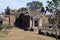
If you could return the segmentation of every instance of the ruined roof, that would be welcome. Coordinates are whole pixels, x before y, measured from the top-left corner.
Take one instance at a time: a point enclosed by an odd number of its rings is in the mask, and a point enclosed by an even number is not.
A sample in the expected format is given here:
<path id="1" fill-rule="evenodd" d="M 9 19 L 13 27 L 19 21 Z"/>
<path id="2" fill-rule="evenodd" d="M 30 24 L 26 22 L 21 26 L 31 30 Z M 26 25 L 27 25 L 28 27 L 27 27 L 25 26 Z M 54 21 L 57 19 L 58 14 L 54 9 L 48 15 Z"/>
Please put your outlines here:
<path id="1" fill-rule="evenodd" d="M 26 15 L 29 15 L 29 12 L 28 11 L 24 11 L 22 12 L 18 12 L 18 14 L 21 14 L 22 13 Z"/>
<path id="2" fill-rule="evenodd" d="M 33 12 L 31 12 L 30 16 L 34 17 L 35 18 L 40 18 L 42 14 L 43 13 L 39 11 L 41 10 L 37 10 Z"/>

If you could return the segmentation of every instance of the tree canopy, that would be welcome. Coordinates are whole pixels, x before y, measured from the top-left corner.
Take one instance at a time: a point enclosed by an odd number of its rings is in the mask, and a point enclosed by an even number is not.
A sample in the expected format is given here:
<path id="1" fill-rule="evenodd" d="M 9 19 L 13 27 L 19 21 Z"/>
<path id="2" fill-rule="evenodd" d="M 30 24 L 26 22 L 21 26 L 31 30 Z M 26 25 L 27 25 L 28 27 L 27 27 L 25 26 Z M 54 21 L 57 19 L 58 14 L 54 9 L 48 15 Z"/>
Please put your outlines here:
<path id="1" fill-rule="evenodd" d="M 8 15 L 10 14 L 10 9 L 8 5 L 6 11 L 5 9 L 5 14 Z"/>
<path id="2" fill-rule="evenodd" d="M 27 3 L 27 8 L 31 11 L 42 8 L 43 6 L 42 2 L 37 1 L 34 1 Z"/>
<path id="3" fill-rule="evenodd" d="M 46 11 L 53 13 L 55 13 L 56 17 L 55 15 L 54 19 L 55 17 L 59 24 L 60 22 L 60 1 L 58 0 L 54 0 L 50 1 L 47 1 L 48 4 L 46 8 Z"/>
<path id="4" fill-rule="evenodd" d="M 28 11 L 28 9 L 24 7 L 21 8 L 16 11 L 20 12 L 24 11 Z"/>
<path id="5" fill-rule="evenodd" d="M 55 12 L 58 14 L 59 14 L 60 8 L 60 1 L 58 0 L 53 0 L 51 1 L 47 1 L 48 4 L 46 8 L 46 11 L 53 13 Z M 57 11 L 58 11 L 59 12 L 57 12 Z"/>

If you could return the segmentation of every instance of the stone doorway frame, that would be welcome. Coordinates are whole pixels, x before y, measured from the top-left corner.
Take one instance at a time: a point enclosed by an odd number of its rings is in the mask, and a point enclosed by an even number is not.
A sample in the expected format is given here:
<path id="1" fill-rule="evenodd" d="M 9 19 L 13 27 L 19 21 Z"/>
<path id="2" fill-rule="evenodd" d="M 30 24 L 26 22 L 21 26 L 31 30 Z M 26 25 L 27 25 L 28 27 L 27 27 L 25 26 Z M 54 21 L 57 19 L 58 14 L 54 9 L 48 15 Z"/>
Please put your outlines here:
<path id="1" fill-rule="evenodd" d="M 33 28 L 38 27 L 39 27 L 39 22 L 39 18 L 34 18 L 33 21 Z M 38 22 L 38 26 L 35 26 L 35 20 L 37 20 Z"/>

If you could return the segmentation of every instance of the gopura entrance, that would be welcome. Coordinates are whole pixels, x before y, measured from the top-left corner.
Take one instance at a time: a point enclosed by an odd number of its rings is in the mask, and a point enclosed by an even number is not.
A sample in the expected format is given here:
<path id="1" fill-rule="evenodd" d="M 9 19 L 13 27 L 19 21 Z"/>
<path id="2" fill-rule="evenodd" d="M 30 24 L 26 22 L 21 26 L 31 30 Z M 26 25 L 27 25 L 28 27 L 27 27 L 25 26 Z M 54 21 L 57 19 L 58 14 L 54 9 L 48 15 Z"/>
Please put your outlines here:
<path id="1" fill-rule="evenodd" d="M 34 26 L 37 27 L 39 26 L 39 21 L 36 17 L 36 19 L 34 19 Z"/>

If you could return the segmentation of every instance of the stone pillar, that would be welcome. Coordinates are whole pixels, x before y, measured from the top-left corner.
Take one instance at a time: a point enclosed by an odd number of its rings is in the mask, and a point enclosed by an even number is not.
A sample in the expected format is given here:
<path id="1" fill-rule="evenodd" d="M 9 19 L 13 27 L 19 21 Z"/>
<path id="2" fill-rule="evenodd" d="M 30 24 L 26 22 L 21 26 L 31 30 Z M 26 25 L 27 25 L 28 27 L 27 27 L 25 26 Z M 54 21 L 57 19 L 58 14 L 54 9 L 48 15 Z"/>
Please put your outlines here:
<path id="1" fill-rule="evenodd" d="M 33 17 L 32 23 L 32 27 L 34 30 L 34 19 Z"/>
<path id="2" fill-rule="evenodd" d="M 30 16 L 30 25 L 29 29 L 33 28 L 32 27 L 32 20 Z"/>
<path id="3" fill-rule="evenodd" d="M 31 21 L 30 19 L 30 31 L 34 31 L 34 21 L 33 17 Z"/>
<path id="4" fill-rule="evenodd" d="M 40 17 L 39 21 L 38 32 L 39 35 L 42 29 L 42 19 Z"/>

